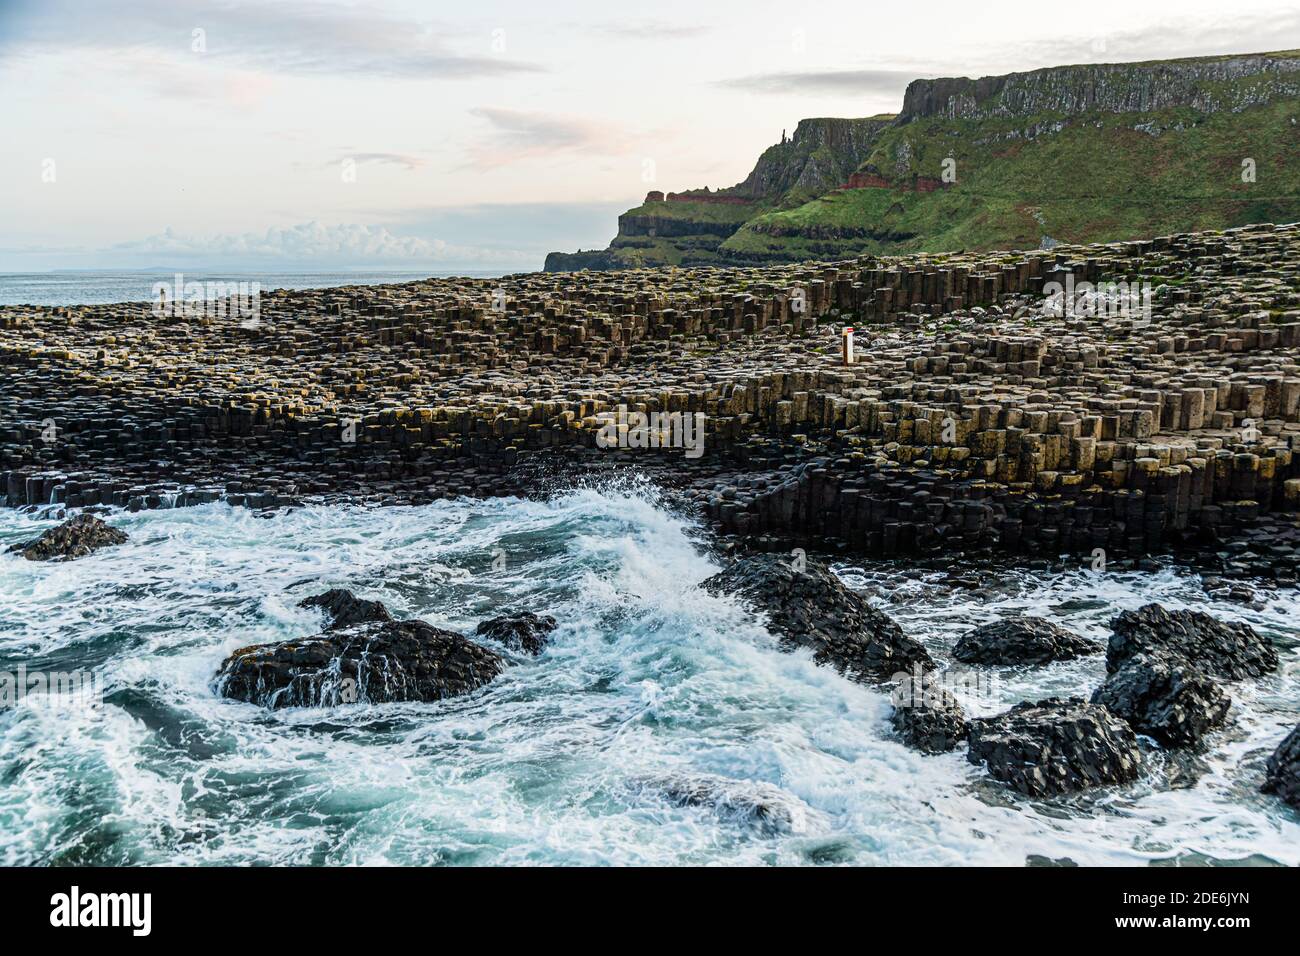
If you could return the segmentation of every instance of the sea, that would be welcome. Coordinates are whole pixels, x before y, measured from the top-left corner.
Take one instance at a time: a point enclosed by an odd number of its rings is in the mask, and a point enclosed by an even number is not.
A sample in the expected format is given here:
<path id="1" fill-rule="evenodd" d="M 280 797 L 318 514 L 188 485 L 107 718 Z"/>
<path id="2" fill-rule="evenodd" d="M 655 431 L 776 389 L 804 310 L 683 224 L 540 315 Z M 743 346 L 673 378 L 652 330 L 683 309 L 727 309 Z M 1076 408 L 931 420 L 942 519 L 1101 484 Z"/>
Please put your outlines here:
<path id="1" fill-rule="evenodd" d="M 498 271 L 419 272 L 403 271 L 341 272 L 216 272 L 180 269 L 154 269 L 138 271 L 102 270 L 98 271 L 0 272 L 0 305 L 26 305 L 59 306 L 154 301 L 154 285 L 159 282 L 175 284 L 177 273 L 183 273 L 185 282 L 240 282 L 257 283 L 260 291 L 267 292 L 277 289 L 297 289 L 410 282 L 432 277 L 461 276 L 480 278 L 493 278 L 503 274 Z"/>
<path id="2" fill-rule="evenodd" d="M 1285 666 L 1276 675 L 1231 686 L 1231 723 L 1194 751 L 1165 751 L 1151 743 L 1138 781 L 1057 799 L 1030 799 L 1007 790 L 957 752 L 930 757 L 906 748 L 891 731 L 889 691 L 847 680 L 802 652 L 785 653 L 759 616 L 698 586 L 722 566 L 701 544 L 701 527 L 668 506 L 648 483 L 557 488 L 547 499 L 446 500 L 420 507 L 310 506 L 263 514 L 224 504 L 108 515 L 130 541 L 67 563 L 30 562 L 0 553 L 0 672 L 91 673 L 95 692 L 29 694 L 0 708 L 0 864 L 609 865 L 725 864 L 823 866 L 937 864 L 1300 865 L 1300 814 L 1259 791 L 1265 759 L 1300 718 L 1299 596 L 1261 591 L 1258 607 L 1209 597 L 1195 574 L 1004 569 L 976 588 L 953 583 L 952 575 L 891 562 L 836 562 L 835 571 L 947 665 L 959 634 L 1012 613 L 1038 614 L 1103 643 L 1115 613 L 1154 601 L 1248 623 L 1278 641 Z M 473 694 L 438 702 L 272 710 L 220 697 L 213 677 L 235 648 L 318 633 L 323 620 L 297 602 L 332 586 L 384 601 L 395 614 L 470 634 L 479 620 L 514 610 L 553 614 L 560 625 L 540 657 L 513 658 L 500 677 Z M 954 691 L 973 716 L 992 715 L 1020 701 L 1091 692 L 1104 678 L 1103 655 L 1039 667 L 988 668 L 985 679 Z M 55 515 L 0 509 L 0 551 L 55 524 Z"/>

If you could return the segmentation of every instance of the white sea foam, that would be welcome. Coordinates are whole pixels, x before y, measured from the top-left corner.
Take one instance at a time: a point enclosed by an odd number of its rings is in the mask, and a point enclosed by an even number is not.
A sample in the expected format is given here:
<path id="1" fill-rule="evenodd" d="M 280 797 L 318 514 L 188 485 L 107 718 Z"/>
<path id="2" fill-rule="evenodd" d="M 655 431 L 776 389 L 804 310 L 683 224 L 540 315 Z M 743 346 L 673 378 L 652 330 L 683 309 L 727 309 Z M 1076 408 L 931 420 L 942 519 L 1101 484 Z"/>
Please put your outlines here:
<path id="1" fill-rule="evenodd" d="M 1263 759 L 1300 716 L 1300 667 L 1292 646 L 1283 675 L 1232 687 L 1234 723 L 1198 757 L 1155 755 L 1138 784 L 1057 801 L 1029 801 L 1008 793 L 958 753 L 929 758 L 902 747 L 889 732 L 887 693 L 847 681 L 802 653 L 782 653 L 761 623 L 731 601 L 695 587 L 718 567 L 695 548 L 686 522 L 663 509 L 646 489 L 577 490 L 548 501 L 454 501 L 417 508 L 304 508 L 266 519 L 225 505 L 114 516 L 131 541 L 64 565 L 0 559 L 0 664 L 93 668 L 105 676 L 106 705 L 75 711 L 21 707 L 0 713 L 0 863 L 683 863 L 1022 864 L 1029 856 L 1126 865 L 1200 856 L 1300 864 L 1300 825 L 1294 812 L 1257 791 Z M 322 621 L 296 602 L 328 586 L 346 586 L 403 614 L 462 631 L 506 608 L 553 613 L 561 625 L 543 656 L 518 662 L 477 694 L 436 704 L 270 711 L 215 697 L 210 678 L 234 647 L 310 634 Z M 1156 599 L 1170 606 L 1208 606 L 1194 578 L 1176 575 L 1006 574 L 994 590 L 955 593 L 924 574 L 903 581 L 891 565 L 839 569 L 942 660 L 964 628 L 1012 612 L 1040 613 L 1101 641 L 1115 611 Z M 993 713 L 1019 700 L 1061 693 L 1088 694 L 1102 677 L 1102 659 L 1093 657 L 1039 668 L 999 669 L 992 690 L 963 698 L 974 713 Z M 1258 610 L 1214 601 L 1211 611 L 1275 634 L 1292 633 L 1300 600 L 1287 593 Z M 32 536 L 50 523 L 3 511 L 0 545 Z M 785 806 L 792 825 L 754 825 L 753 800 Z M 673 799 L 671 780 L 709 781 L 716 798 Z"/>

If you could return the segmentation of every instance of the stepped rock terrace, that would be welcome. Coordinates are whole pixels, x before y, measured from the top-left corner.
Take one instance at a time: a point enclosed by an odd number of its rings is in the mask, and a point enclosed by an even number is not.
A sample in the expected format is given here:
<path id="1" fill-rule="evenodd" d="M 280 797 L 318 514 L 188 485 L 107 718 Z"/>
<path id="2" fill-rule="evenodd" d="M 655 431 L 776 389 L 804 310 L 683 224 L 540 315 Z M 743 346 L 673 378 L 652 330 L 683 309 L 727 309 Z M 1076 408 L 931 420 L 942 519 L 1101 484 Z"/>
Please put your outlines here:
<path id="1" fill-rule="evenodd" d="M 393 285 L 263 293 L 256 322 L 221 316 L 157 317 L 148 303 L 48 308 L 0 306 L 0 494 L 7 505 L 159 507 L 217 500 L 259 507 L 344 498 L 385 503 L 536 492 L 539 464 L 585 469 L 640 468 L 682 493 L 717 530 L 758 538 L 832 540 L 870 554 L 909 554 L 951 549 L 1093 550 L 1137 557 L 1183 541 L 1239 538 L 1269 515 L 1271 546 L 1286 549 L 1300 498 L 1300 227 L 1262 226 L 1030 252 L 924 254 L 754 268 L 688 268 L 439 279 Z M 673 448 L 598 447 L 597 435 L 620 404 L 634 411 L 706 415 L 704 454 L 695 461 Z M 1081 309 L 1048 309 L 1045 289 L 1109 281 L 1148 285 L 1149 311 L 1118 309 L 1103 295 Z M 842 327 L 855 328 L 857 363 L 841 360 Z"/>

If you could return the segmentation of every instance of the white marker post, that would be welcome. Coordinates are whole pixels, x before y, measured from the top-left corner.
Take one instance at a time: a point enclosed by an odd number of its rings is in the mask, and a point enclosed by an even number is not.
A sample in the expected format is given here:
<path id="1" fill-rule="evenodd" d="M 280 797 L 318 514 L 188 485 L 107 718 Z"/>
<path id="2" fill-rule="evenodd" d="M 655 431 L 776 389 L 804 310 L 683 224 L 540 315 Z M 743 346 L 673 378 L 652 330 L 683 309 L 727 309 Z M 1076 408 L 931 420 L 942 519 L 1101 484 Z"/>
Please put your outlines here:
<path id="1" fill-rule="evenodd" d="M 843 360 L 846 365 L 855 363 L 854 348 L 854 329 L 851 327 L 845 327 L 842 332 L 842 350 Z"/>

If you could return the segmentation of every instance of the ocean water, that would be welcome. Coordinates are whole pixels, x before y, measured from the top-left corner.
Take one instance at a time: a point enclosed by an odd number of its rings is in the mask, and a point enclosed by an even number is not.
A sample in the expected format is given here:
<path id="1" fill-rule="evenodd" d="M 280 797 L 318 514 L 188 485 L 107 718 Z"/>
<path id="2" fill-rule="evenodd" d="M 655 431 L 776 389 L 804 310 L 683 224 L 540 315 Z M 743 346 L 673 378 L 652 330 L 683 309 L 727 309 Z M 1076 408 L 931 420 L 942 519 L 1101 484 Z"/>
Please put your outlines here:
<path id="1" fill-rule="evenodd" d="M 317 288 L 410 282 L 436 276 L 496 277 L 499 271 L 420 272 L 400 271 L 349 272 L 249 272 L 237 271 L 213 272 L 181 270 L 112 271 L 59 271 L 28 273 L 0 273 L 0 305 L 36 305 L 53 306 L 152 301 L 154 284 L 158 282 L 173 284 L 178 271 L 183 273 L 185 282 L 239 282 L 258 283 L 260 290 Z"/>
<path id="2" fill-rule="evenodd" d="M 633 485 L 568 491 L 546 502 L 457 500 L 416 508 L 308 507 L 265 517 L 223 505 L 113 516 L 131 541 L 68 564 L 41 564 L 0 555 L 0 671 L 91 669 L 103 679 L 103 704 L 30 698 L 0 712 L 0 864 L 1019 864 L 1048 860 L 1132 865 L 1217 862 L 1300 865 L 1300 815 L 1257 790 L 1266 756 L 1300 717 L 1300 670 L 1294 632 L 1300 601 L 1292 594 L 1269 598 L 1262 609 L 1205 601 L 1194 576 L 1007 572 L 975 592 L 898 565 L 840 566 L 841 575 L 943 660 L 964 628 L 1017 610 L 1039 613 L 1101 639 L 1114 612 L 1155 600 L 1244 620 L 1285 642 L 1283 674 L 1232 687 L 1233 722 L 1196 755 L 1151 753 L 1139 782 L 1064 799 L 1030 800 L 1008 792 L 958 753 L 923 757 L 891 737 L 887 692 L 847 681 L 802 653 L 782 653 L 762 623 L 728 599 L 708 596 L 696 586 L 719 567 L 699 550 L 691 523 L 665 510 L 650 489 Z M 211 682 L 223 658 L 239 646 L 315 633 L 321 620 L 296 602 L 330 585 L 384 600 L 394 612 L 467 632 L 481 619 L 510 609 L 553 613 L 561 625 L 543 656 L 515 661 L 496 681 L 472 695 L 437 703 L 272 711 L 217 697 Z M 985 685 L 959 694 L 977 715 L 1051 693 L 1088 693 L 1102 679 L 1102 658 L 1096 656 L 1042 668 L 994 669 Z M 0 546 L 32 536 L 53 520 L 0 510 Z M 747 810 L 751 794 L 782 807 L 764 818 Z"/>

